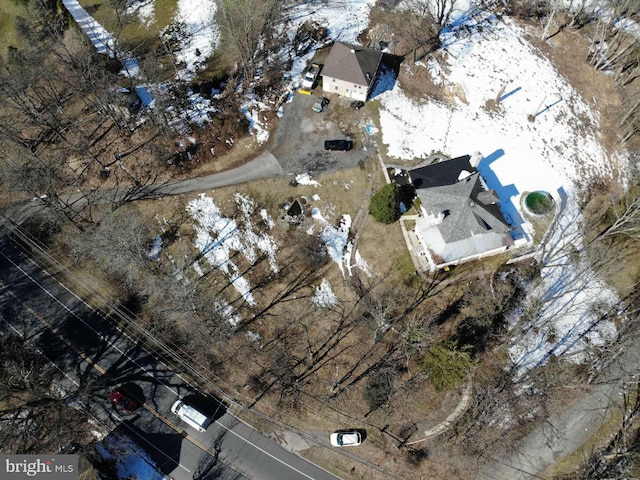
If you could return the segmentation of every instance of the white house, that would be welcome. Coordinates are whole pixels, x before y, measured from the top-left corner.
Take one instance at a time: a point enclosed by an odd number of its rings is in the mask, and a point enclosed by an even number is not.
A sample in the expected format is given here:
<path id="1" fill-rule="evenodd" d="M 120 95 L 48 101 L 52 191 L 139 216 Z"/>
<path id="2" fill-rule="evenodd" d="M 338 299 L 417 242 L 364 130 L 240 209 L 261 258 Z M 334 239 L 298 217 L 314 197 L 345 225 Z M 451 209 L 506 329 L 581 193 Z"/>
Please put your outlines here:
<path id="1" fill-rule="evenodd" d="M 322 71 L 323 83 L 323 91 L 330 93 L 335 93 L 355 100 L 366 101 L 377 76 L 383 55 L 381 51 L 371 49 L 340 42 L 335 42 L 326 60 Z"/>

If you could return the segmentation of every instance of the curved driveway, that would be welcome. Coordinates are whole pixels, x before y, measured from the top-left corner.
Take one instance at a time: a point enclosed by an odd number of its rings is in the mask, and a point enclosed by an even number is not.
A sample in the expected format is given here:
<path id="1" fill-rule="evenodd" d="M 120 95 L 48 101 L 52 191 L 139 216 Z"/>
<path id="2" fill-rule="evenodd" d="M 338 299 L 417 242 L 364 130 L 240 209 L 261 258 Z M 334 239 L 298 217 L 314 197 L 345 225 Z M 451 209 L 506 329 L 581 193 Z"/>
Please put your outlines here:
<path id="1" fill-rule="evenodd" d="M 249 162 L 233 169 L 226 171 L 202 177 L 195 178 L 164 184 L 153 188 L 152 192 L 146 195 L 146 197 L 159 197 L 169 195 L 175 195 L 239 184 L 259 179 L 282 175 L 283 171 L 278 161 L 269 151 L 266 151 Z"/>
<path id="2" fill-rule="evenodd" d="M 600 373 L 598 382 L 589 386 L 589 391 L 583 394 L 562 412 L 552 415 L 528 435 L 514 446 L 512 451 L 500 456 L 492 457 L 476 476 L 476 480 L 530 480 L 549 477 L 541 474 L 558 461 L 576 451 L 597 431 L 610 416 L 613 409 L 618 409 L 627 382 L 637 381 L 638 365 L 640 365 L 640 348 L 634 345 L 626 349 L 621 355 L 610 362 Z"/>

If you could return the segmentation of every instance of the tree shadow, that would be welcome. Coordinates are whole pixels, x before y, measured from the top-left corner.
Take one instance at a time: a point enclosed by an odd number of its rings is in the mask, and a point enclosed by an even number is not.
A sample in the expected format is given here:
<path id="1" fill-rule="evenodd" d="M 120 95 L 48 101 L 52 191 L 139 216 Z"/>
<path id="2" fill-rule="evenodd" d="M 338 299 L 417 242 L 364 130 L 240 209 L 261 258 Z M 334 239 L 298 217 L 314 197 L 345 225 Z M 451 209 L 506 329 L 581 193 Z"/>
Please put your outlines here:
<path id="1" fill-rule="evenodd" d="M 132 421 L 124 421 L 116 430 L 130 438 L 139 446 L 144 450 L 155 463 L 162 473 L 168 474 L 176 469 L 179 464 L 181 445 L 183 441 L 183 436 L 177 433 L 151 432 L 145 432 L 132 423 Z"/>
<path id="2" fill-rule="evenodd" d="M 222 430 L 215 438 L 208 450 L 214 450 L 216 454 L 204 454 L 199 460 L 193 473 L 193 480 L 209 480 L 218 479 L 233 480 L 246 478 L 241 474 L 225 464 L 220 454 L 224 437 L 226 436 L 227 430 Z M 230 460 L 227 456 L 225 460 Z"/>
<path id="3" fill-rule="evenodd" d="M 522 87 L 518 87 L 506 93 L 501 96 L 498 101 L 499 103 L 503 101 L 509 97 L 515 94 L 521 90 L 522 90 Z"/>

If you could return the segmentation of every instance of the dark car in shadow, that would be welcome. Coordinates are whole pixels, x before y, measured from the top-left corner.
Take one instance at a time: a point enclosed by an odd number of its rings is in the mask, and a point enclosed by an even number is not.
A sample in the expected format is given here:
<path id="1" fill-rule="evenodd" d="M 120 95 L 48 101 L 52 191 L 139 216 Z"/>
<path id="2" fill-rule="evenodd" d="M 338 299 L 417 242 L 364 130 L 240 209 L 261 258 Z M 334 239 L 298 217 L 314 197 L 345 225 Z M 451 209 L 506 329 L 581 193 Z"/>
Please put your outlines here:
<path id="1" fill-rule="evenodd" d="M 117 407 L 121 409 L 125 413 L 130 413 L 135 411 L 141 407 L 142 405 L 126 387 L 120 386 L 110 392 L 108 396 L 109 400 Z"/>
<path id="2" fill-rule="evenodd" d="M 347 151 L 353 149 L 353 143 L 351 140 L 341 139 L 334 140 L 326 140 L 324 143 L 324 149 L 334 151 Z"/>

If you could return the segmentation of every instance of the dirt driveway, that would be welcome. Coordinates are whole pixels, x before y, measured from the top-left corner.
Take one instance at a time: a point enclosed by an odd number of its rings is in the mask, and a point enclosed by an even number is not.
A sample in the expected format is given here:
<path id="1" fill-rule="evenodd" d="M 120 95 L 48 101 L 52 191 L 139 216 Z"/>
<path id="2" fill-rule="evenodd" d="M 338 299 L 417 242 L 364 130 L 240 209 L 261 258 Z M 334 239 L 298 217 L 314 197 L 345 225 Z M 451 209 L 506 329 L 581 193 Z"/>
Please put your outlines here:
<path id="1" fill-rule="evenodd" d="M 311 106 L 317 98 L 323 94 L 318 86 L 312 95 L 306 95 L 295 92 L 292 101 L 284 105 L 284 116 L 280 118 L 276 132 L 269 150 L 278 160 L 285 174 L 297 174 L 309 172 L 327 172 L 357 166 L 360 161 L 365 159 L 373 152 L 362 150 L 362 138 L 364 127 L 361 122 L 364 113 L 363 110 L 355 111 L 349 108 L 349 100 L 332 95 L 326 95 L 330 102 L 326 110 L 321 113 L 312 112 Z M 348 135 L 354 143 L 354 148 L 348 152 L 329 152 L 324 150 L 324 140 L 346 138 Z"/>

